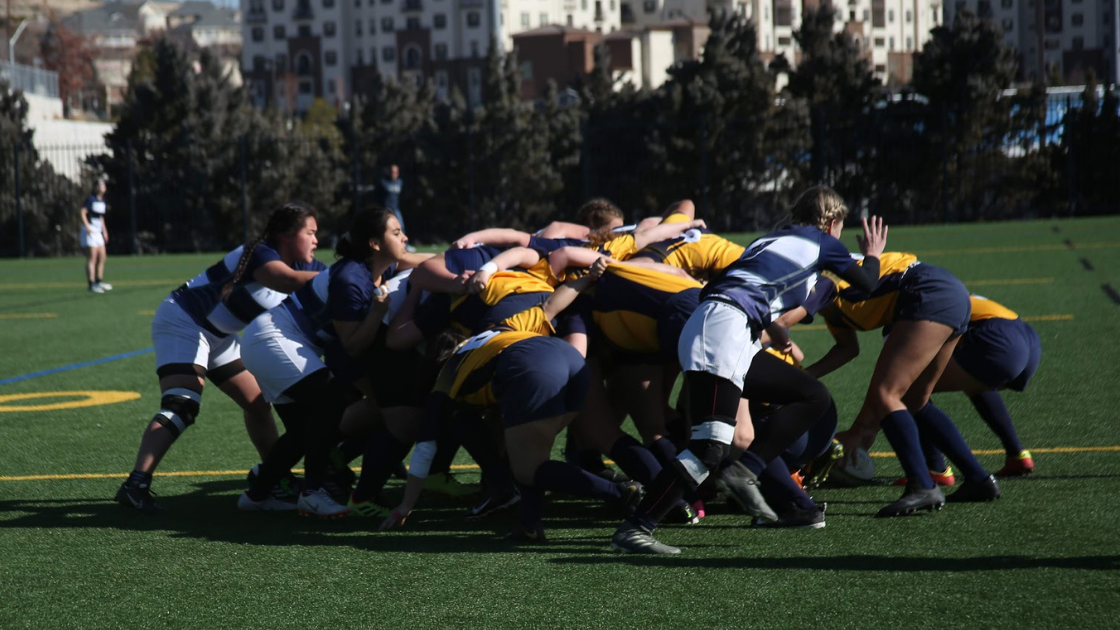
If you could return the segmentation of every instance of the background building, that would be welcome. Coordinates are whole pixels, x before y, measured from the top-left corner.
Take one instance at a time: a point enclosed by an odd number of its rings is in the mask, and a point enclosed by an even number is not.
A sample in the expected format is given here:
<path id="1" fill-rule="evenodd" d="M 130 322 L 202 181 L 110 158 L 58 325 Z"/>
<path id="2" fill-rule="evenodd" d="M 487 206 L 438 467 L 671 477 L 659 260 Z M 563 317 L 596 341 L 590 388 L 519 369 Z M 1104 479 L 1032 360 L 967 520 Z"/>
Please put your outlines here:
<path id="1" fill-rule="evenodd" d="M 1050 84 L 1060 77 L 1062 83 L 1084 83 L 1088 68 L 1093 68 L 1098 77 L 1109 82 L 1120 82 L 1120 11 L 1116 0 L 946 0 L 945 19 L 950 25 L 957 12 L 968 7 L 981 18 L 991 20 L 1002 28 L 1005 39 L 1018 53 L 1021 75 L 1024 80 L 1044 79 Z"/>

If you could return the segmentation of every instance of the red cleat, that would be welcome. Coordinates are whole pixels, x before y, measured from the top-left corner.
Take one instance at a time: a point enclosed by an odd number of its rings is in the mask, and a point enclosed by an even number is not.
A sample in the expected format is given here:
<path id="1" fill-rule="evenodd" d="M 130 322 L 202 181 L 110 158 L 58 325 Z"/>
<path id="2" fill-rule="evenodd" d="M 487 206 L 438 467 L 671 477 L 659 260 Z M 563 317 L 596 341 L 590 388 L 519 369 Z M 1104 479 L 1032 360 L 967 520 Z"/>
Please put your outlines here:
<path id="1" fill-rule="evenodd" d="M 998 477 L 1008 477 L 1025 476 L 1034 472 L 1034 463 L 1030 452 L 1026 450 L 1022 450 L 1016 455 L 1007 455 L 1004 467 L 994 474 Z"/>
<path id="2" fill-rule="evenodd" d="M 950 487 L 955 485 L 955 477 L 952 468 L 947 466 L 945 470 L 941 472 L 929 471 L 932 479 L 936 486 Z M 904 477 L 895 481 L 892 485 L 899 486 L 906 486 L 908 482 L 908 478 Z"/>

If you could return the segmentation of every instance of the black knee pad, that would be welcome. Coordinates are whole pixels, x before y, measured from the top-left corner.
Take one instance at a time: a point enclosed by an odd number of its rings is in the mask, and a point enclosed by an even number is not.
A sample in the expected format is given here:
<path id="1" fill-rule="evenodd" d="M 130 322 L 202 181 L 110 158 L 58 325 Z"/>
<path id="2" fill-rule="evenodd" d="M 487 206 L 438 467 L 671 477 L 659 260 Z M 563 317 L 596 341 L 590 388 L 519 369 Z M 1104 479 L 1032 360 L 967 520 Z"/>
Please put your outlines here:
<path id="1" fill-rule="evenodd" d="M 165 427 L 177 438 L 190 426 L 194 423 L 200 409 L 201 393 L 185 388 L 173 388 L 164 392 L 161 401 L 161 410 L 153 417 L 153 421 Z"/>

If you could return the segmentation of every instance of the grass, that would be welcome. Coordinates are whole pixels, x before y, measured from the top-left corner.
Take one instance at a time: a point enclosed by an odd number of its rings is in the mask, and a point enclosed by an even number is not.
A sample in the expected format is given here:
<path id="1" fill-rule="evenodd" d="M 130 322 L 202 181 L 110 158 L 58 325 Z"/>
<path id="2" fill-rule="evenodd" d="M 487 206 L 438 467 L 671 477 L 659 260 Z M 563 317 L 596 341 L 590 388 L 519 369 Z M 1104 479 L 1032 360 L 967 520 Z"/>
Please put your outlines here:
<path id="1" fill-rule="evenodd" d="M 234 506 L 247 468 L 257 461 L 234 404 L 212 390 L 205 393 L 201 418 L 163 462 L 155 486 L 170 514 L 150 519 L 122 509 L 109 500 L 132 462 L 140 432 L 156 409 L 158 398 L 151 353 L 0 385 L 0 628 L 101 627 L 611 627 L 1057 627 L 1112 627 L 1120 607 L 1120 553 L 1115 542 L 1120 510 L 1120 440 L 1113 423 L 1120 398 L 1115 358 L 1120 354 L 1120 308 L 1101 287 L 1120 287 L 1120 218 L 891 229 L 890 246 L 952 270 L 973 289 L 1031 318 L 1043 341 L 1044 361 L 1027 393 L 1006 395 L 1024 443 L 1034 451 L 1039 472 L 1029 479 L 1004 481 L 1004 498 L 995 504 L 951 506 L 939 514 L 881 521 L 870 516 L 899 493 L 888 485 L 815 493 L 830 504 L 827 529 L 815 531 L 747 530 L 747 518 L 717 506 L 699 527 L 663 527 L 660 538 L 685 550 L 678 558 L 612 556 L 605 542 L 619 519 L 600 505 L 557 499 L 547 507 L 548 545 L 513 547 L 500 540 L 516 515 L 475 523 L 460 518 L 466 503 L 426 496 L 405 530 L 382 535 L 361 518 L 322 523 L 287 515 L 239 513 Z M 151 314 L 167 292 L 217 259 L 213 255 L 110 258 L 106 278 L 117 287 L 107 295 L 87 294 L 77 258 L 0 262 L 0 380 L 148 348 Z M 855 415 L 881 341 L 867 332 L 858 361 L 825 379 L 837 401 L 844 427 Z M 6 395 L 88 390 L 138 392 L 141 398 L 114 404 L 48 411 L 5 411 L 3 407 L 75 400 L 57 397 L 4 403 Z M 960 394 L 938 399 L 991 470 L 1002 465 L 998 442 Z M 831 338 L 817 326 L 794 333 L 810 359 L 826 351 Z M 884 484 L 901 472 L 893 457 L 875 459 Z M 94 478 L 27 480 L 27 476 L 90 475 Z M 888 454 L 884 439 L 872 451 Z"/>

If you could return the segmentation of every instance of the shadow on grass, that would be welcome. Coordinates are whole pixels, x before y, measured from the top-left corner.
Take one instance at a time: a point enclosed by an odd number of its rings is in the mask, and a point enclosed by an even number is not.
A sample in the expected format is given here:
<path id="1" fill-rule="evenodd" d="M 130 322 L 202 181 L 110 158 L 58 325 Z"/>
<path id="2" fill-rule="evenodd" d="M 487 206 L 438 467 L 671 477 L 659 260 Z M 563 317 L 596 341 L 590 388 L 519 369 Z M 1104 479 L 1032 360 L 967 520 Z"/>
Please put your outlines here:
<path id="1" fill-rule="evenodd" d="M 620 563 L 692 570 L 699 568 L 710 569 L 780 569 L 824 571 L 906 572 L 911 573 L 934 572 L 964 572 L 1043 569 L 1047 568 L 1115 571 L 1120 569 L 1120 556 L 1088 556 L 1066 557 L 995 556 L 968 558 L 941 558 L 859 555 L 789 558 L 745 558 L 740 556 L 725 558 L 689 558 L 689 549 L 684 549 L 680 556 L 623 556 L 619 557 L 585 556 L 550 559 L 550 563 L 566 565 L 587 565 Z"/>
<path id="2" fill-rule="evenodd" d="M 543 544 L 519 543 L 504 539 L 517 523 L 517 508 L 493 514 L 481 521 L 469 521 L 464 516 L 471 499 L 453 499 L 428 493 L 404 529 L 391 532 L 377 532 L 381 520 L 353 516 L 329 520 L 297 516 L 297 512 L 240 512 L 236 506 L 238 491 L 244 489 L 244 481 L 230 479 L 195 483 L 196 490 L 186 494 L 156 498 L 169 512 L 153 517 L 116 504 L 109 495 L 106 500 L 75 499 L 21 500 L 0 501 L 0 530 L 107 529 L 163 534 L 169 537 L 261 546 L 310 546 L 349 547 L 372 552 L 423 553 L 507 553 L 511 552 L 586 553 L 604 550 L 601 537 L 553 540 Z M 607 511 L 592 505 L 567 504 L 561 517 L 545 521 L 553 528 L 603 526 L 602 518 L 611 518 Z M 385 499 L 392 505 L 399 497 L 399 487 L 389 487 Z"/>

